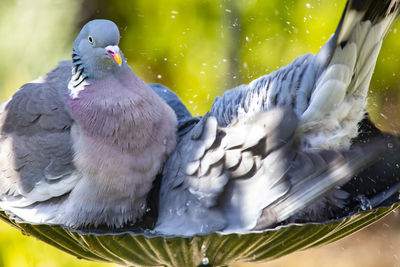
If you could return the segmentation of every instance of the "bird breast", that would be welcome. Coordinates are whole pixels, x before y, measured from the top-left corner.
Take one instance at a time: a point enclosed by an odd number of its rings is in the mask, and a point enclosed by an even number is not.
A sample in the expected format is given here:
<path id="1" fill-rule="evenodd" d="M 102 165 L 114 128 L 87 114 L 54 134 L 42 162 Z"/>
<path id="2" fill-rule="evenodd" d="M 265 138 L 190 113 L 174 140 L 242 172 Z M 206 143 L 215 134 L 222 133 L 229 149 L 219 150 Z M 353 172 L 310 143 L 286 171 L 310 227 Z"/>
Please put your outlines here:
<path id="1" fill-rule="evenodd" d="M 98 86 L 94 83 L 90 83 L 80 94 L 78 98 L 70 100 L 69 104 L 72 116 L 76 120 L 71 130 L 71 136 L 73 140 L 74 163 L 83 174 L 83 177 L 93 180 L 96 184 L 100 184 L 100 188 L 115 188 L 116 192 L 125 190 L 135 184 L 146 184 L 150 185 L 165 160 L 175 147 L 176 141 L 176 128 L 177 122 L 174 112 L 149 88 L 145 87 L 132 89 L 115 82 L 112 87 L 108 84 Z"/>

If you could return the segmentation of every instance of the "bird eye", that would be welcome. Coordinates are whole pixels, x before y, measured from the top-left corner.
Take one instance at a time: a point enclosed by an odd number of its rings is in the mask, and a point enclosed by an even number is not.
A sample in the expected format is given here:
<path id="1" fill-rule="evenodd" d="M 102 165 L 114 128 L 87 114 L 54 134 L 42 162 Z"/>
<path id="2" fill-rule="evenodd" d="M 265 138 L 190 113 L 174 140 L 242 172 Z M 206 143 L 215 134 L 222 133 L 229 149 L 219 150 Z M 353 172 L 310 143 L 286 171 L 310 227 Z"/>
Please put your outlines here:
<path id="1" fill-rule="evenodd" d="M 94 40 L 93 40 L 92 36 L 89 35 L 88 38 L 89 43 L 93 44 Z"/>

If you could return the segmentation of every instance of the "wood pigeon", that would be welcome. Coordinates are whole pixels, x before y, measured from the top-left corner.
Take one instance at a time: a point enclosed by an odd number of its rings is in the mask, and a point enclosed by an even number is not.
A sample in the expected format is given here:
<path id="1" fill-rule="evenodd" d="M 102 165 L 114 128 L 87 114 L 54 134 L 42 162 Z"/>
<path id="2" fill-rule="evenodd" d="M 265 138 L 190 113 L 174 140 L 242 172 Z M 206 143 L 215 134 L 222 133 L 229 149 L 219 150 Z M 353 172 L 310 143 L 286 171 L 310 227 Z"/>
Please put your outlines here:
<path id="1" fill-rule="evenodd" d="M 159 215 L 155 230 L 167 235 L 182 235 L 205 234 L 216 231 L 231 232 L 245 232 L 267 228 L 282 222 L 295 221 L 314 221 L 333 219 L 337 210 L 345 210 L 346 205 L 353 201 L 353 193 L 362 200 L 367 200 L 362 192 L 370 192 L 373 183 L 354 182 L 360 187 L 351 192 L 339 188 L 351 179 L 358 172 L 368 179 L 378 182 L 374 177 L 369 177 L 360 170 L 377 163 L 383 157 L 398 154 L 398 139 L 387 135 L 376 136 L 377 140 L 367 139 L 352 146 L 354 138 L 359 134 L 359 123 L 364 117 L 368 87 L 382 42 L 400 12 L 400 0 L 373 1 L 351 0 L 348 1 L 336 32 L 316 55 L 309 54 L 301 56 L 284 68 L 228 91 L 214 101 L 211 111 L 179 141 L 176 150 L 165 164 L 160 192 Z M 374 205 L 387 199 L 382 196 Z M 397 184 L 398 178 L 390 181 Z"/>
<path id="2" fill-rule="evenodd" d="M 118 228 L 141 219 L 146 210 L 146 199 L 155 178 L 168 156 L 175 149 L 177 120 L 175 113 L 154 91 L 131 70 L 118 46 L 120 36 L 118 28 L 113 22 L 106 20 L 95 20 L 85 24 L 74 43 L 72 62 L 61 62 L 58 67 L 38 82 L 25 84 L 13 97 L 1 105 L 0 126 L 0 182 L 1 208 L 28 222 L 62 224 L 70 227 L 79 228 L 105 225 L 112 228 Z"/>
<path id="3" fill-rule="evenodd" d="M 398 147 L 397 139 L 379 138 L 351 146 L 351 140 L 358 135 L 358 124 L 364 116 L 366 94 L 381 43 L 399 13 L 399 1 L 349 1 L 336 32 L 317 55 L 304 55 L 282 69 L 226 92 L 222 97 L 214 101 L 211 111 L 201 118 L 193 118 L 177 97 L 165 87 L 152 85 L 153 91 L 131 72 L 118 48 L 119 34 L 115 25 L 107 21 L 90 21 L 82 30 L 75 42 L 72 67 L 70 62 L 63 62 L 40 83 L 24 85 L 11 99 L 2 105 L 0 151 L 2 157 L 0 182 L 1 208 L 17 218 L 27 222 L 61 224 L 76 228 L 105 225 L 114 229 L 137 222 L 151 205 L 145 202 L 146 196 L 159 212 L 154 231 L 167 235 L 183 235 L 204 234 L 215 231 L 246 231 L 262 229 L 295 217 L 311 220 L 328 206 L 342 207 L 349 196 L 346 191 L 337 189 L 361 170 L 376 163 L 382 155 L 386 155 Z M 168 159 L 158 180 L 161 184 L 159 191 L 152 183 L 168 155 Z M 179 124 L 169 106 L 175 111 Z M 329 199 L 321 204 L 323 198 Z M 178 141 L 175 149 L 175 137 Z"/>

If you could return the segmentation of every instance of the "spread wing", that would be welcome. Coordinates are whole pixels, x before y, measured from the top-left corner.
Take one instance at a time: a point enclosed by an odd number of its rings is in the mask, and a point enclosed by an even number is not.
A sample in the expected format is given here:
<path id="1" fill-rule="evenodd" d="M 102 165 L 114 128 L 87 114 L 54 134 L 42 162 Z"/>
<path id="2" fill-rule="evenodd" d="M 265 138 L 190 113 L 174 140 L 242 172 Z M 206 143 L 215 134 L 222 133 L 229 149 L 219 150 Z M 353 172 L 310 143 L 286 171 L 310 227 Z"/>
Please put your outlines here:
<path id="1" fill-rule="evenodd" d="M 166 234 L 189 235 L 219 231 L 246 231 L 265 228 L 287 219 L 311 204 L 327 193 L 350 180 L 356 172 L 375 161 L 388 148 L 382 140 L 366 145 L 356 146 L 346 151 L 325 150 L 312 152 L 300 150 L 296 137 L 298 126 L 298 119 L 295 113 L 289 109 L 277 108 L 235 122 L 227 127 L 219 127 L 215 117 L 207 115 L 186 135 L 180 141 L 175 152 L 169 159 L 164 168 L 160 197 L 160 212 L 156 230 Z"/>

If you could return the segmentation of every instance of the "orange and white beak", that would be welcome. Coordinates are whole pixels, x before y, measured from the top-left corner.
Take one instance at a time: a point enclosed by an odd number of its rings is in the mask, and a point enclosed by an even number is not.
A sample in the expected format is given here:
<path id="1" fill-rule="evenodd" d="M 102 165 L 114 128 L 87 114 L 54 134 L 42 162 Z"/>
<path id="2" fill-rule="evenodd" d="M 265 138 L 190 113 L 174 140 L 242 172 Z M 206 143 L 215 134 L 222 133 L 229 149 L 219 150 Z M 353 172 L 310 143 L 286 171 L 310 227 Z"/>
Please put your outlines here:
<path id="1" fill-rule="evenodd" d="M 120 67 L 122 63 L 122 58 L 120 54 L 120 50 L 118 46 L 117 45 L 111 46 L 112 45 L 105 47 L 105 48 L 107 52 L 115 61 Z"/>

